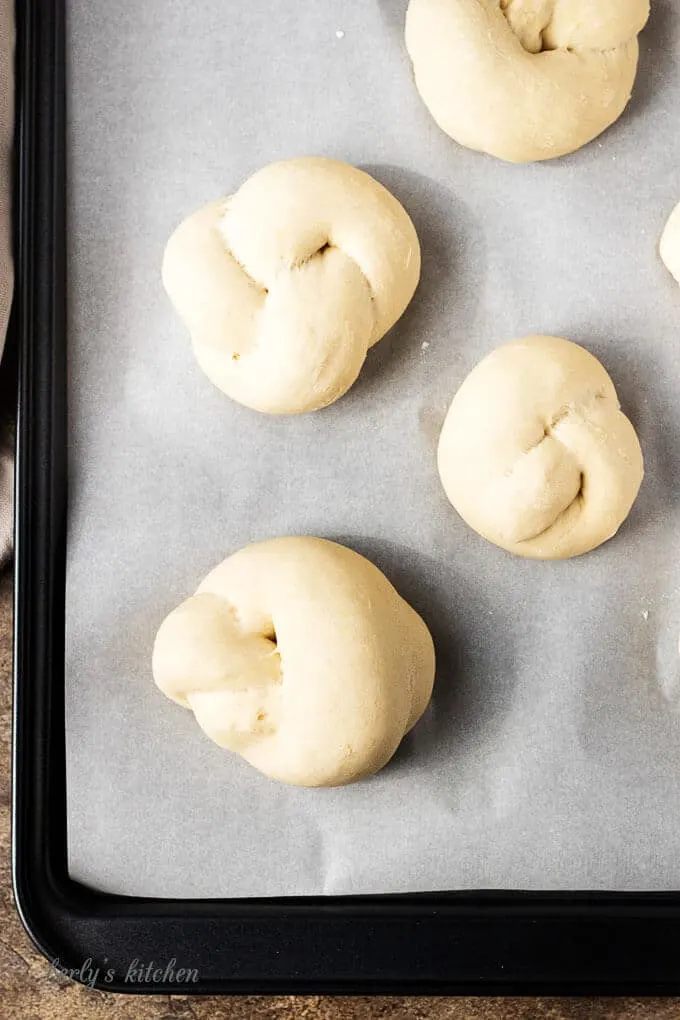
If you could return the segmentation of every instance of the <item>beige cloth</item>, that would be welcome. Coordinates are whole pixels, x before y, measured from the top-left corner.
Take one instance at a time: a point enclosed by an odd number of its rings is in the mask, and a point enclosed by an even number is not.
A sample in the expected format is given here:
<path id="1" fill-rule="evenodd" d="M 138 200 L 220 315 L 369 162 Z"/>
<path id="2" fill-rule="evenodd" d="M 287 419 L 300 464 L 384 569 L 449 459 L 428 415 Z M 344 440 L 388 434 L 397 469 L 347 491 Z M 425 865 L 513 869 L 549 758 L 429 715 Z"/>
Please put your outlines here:
<path id="1" fill-rule="evenodd" d="M 14 117 L 14 92 L 13 69 L 15 34 L 13 0 L 0 0 L 0 356 L 4 348 L 13 291 L 13 266 L 11 244 L 11 209 L 12 175 L 11 163 Z M 11 555 L 13 540 L 13 490 L 14 468 L 13 444 L 8 436 L 0 434 L 0 564 Z"/>

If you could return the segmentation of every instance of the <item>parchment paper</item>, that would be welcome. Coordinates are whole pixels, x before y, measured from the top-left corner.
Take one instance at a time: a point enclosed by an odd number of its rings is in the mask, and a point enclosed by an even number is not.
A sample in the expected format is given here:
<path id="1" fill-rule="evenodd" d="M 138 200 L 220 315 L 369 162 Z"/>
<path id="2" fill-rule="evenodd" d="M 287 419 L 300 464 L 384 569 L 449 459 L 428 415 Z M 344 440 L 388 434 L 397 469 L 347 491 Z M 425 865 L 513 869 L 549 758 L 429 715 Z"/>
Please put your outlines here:
<path id="1" fill-rule="evenodd" d="M 216 0 L 71 0 L 69 6 L 70 110 L 70 492 L 67 607 L 68 831 L 71 875 L 103 891 L 156 896 L 198 897 L 468 889 L 680 889 L 680 296 L 657 256 L 658 235 L 680 194 L 680 12 L 671 0 L 655 0 L 633 103 L 619 124 L 582 152 L 552 164 L 513 167 L 461 149 L 435 127 L 415 91 L 401 37 L 405 0 L 251 0 L 242 4 Z M 310 791 L 278 786 L 207 740 L 190 714 L 169 702 L 153 686 L 149 658 L 157 624 L 224 556 L 250 541 L 289 532 L 337 538 L 372 558 L 427 620 L 436 640 L 439 665 L 433 705 L 391 765 L 374 779 L 345 789 Z M 423 281 L 403 321 L 374 350 L 352 392 L 325 412 L 272 419 L 229 402 L 200 373 L 158 278 L 163 246 L 175 223 L 196 207 L 236 187 L 269 160 L 309 153 L 330 155 L 366 168 L 393 191 L 413 216 L 423 247 Z M 447 404 L 472 366 L 499 343 L 532 332 L 551 332 L 583 343 L 605 362 L 642 440 L 648 473 L 638 503 L 618 537 L 593 554 L 566 563 L 533 563 L 510 557 L 470 532 L 446 502 L 435 468 L 435 444 Z"/>

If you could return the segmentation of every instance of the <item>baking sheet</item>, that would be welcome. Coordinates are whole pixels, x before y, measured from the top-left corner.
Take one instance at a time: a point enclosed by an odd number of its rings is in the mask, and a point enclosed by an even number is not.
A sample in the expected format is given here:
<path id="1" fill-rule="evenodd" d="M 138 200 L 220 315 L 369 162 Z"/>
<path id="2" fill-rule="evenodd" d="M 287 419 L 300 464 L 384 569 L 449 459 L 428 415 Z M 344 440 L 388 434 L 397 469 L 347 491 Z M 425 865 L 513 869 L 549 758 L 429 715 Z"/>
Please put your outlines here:
<path id="1" fill-rule="evenodd" d="M 680 889 L 680 801 L 680 293 L 656 256 L 658 236 L 680 193 L 680 13 L 670 0 L 655 0 L 633 103 L 619 124 L 591 146 L 556 163 L 514 168 L 459 148 L 435 128 L 414 89 L 401 35 L 405 0 L 251 0 L 247 3 L 69 0 L 70 487 L 66 667 L 69 861 L 72 877 L 107 892 L 167 897 L 259 896 L 471 889 Z M 373 559 L 427 620 L 436 640 L 439 668 L 432 707 L 388 768 L 372 780 L 339 790 L 298 790 L 277 785 L 209 742 L 189 713 L 167 701 L 152 684 L 149 656 L 157 624 L 221 558 L 250 541 L 292 532 L 340 539 Z M 423 249 L 422 284 L 402 321 L 372 352 L 358 382 L 345 398 L 320 413 L 276 420 L 239 407 L 215 390 L 194 363 L 186 333 L 161 289 L 159 270 L 164 242 L 178 220 L 198 206 L 235 188 L 269 160 L 303 154 L 326 154 L 366 168 L 400 198 L 416 223 Z M 532 332 L 550 332 L 582 342 L 605 362 L 642 440 L 648 474 L 634 511 L 617 538 L 593 554 L 566 563 L 533 563 L 510 557 L 473 534 L 447 504 L 435 468 L 435 444 L 449 400 L 475 362 L 499 343 Z"/>

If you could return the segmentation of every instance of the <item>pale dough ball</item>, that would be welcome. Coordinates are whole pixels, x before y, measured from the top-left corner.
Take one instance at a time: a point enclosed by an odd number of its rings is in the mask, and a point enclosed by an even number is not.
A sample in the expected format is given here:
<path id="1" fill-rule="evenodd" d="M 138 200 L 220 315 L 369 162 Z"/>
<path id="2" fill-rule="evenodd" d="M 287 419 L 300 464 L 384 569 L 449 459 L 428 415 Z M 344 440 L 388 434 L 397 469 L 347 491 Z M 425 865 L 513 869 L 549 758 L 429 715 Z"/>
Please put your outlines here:
<path id="1" fill-rule="evenodd" d="M 312 537 L 285 537 L 251 545 L 232 555 L 208 575 L 195 594 L 169 615 L 159 629 L 153 653 L 153 676 L 167 697 L 192 710 L 205 733 L 220 746 L 236 752 L 269 777 L 301 786 L 335 786 L 349 783 L 382 769 L 426 709 L 432 693 L 435 665 L 433 642 L 425 623 L 401 597 L 379 569 L 357 553 L 335 543 Z"/>
<path id="2" fill-rule="evenodd" d="M 649 0 L 410 0 L 406 21 L 406 45 L 413 64 L 416 85 L 433 118 L 447 134 L 461 144 L 511 162 L 526 162 L 554 158 L 570 153 L 594 139 L 618 119 L 629 101 L 638 66 L 638 36 L 649 16 Z"/>
<path id="3" fill-rule="evenodd" d="M 680 283 L 680 203 L 672 213 L 663 233 L 660 244 L 660 253 L 663 261 L 669 271 L 678 283 Z"/>
<path id="4" fill-rule="evenodd" d="M 215 385 L 231 398 L 253 409 L 273 413 L 300 413 L 325 407 L 343 395 L 357 379 L 369 348 L 384 336 L 406 309 L 416 288 L 420 272 L 420 250 L 415 228 L 401 204 L 370 175 L 339 161 L 309 157 L 273 163 L 256 172 L 233 196 L 205 206 L 182 222 L 167 243 L 163 264 L 163 282 L 171 301 L 190 332 L 198 364 Z"/>
<path id="5" fill-rule="evenodd" d="M 598 360 L 577 344 L 555 337 L 531 336 L 498 348 L 475 367 L 457 392 L 444 423 L 438 447 L 438 466 L 445 493 L 462 518 L 483 537 L 514 554 L 537 559 L 561 559 L 583 554 L 611 538 L 625 520 L 635 500 L 643 478 L 643 456 L 634 428 L 621 411 L 612 381 Z"/>

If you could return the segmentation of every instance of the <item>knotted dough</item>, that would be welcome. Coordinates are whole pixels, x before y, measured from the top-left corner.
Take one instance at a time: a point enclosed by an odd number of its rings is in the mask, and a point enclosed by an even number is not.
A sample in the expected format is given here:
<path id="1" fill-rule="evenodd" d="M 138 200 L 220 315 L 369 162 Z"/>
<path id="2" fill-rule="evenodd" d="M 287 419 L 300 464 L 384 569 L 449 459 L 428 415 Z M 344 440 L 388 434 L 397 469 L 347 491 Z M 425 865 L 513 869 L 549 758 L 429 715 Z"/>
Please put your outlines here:
<path id="1" fill-rule="evenodd" d="M 662 236 L 660 246 L 660 253 L 665 266 L 680 285 L 680 203 L 674 210 L 667 223 Z"/>
<path id="2" fill-rule="evenodd" d="M 563 156 L 591 141 L 617 120 L 629 101 L 638 66 L 638 35 L 649 17 L 649 0 L 410 0 L 406 22 L 406 45 L 413 64 L 416 85 L 433 118 L 447 134 L 461 144 L 511 162 L 526 162 Z"/>
<path id="3" fill-rule="evenodd" d="M 483 537 L 515 554 L 536 559 L 558 559 L 579 555 L 595 548 L 614 535 L 630 511 L 643 479 L 643 456 L 634 428 L 621 410 L 613 383 L 602 365 L 585 349 L 567 340 L 545 336 L 530 336 L 497 349 L 476 366 L 456 393 L 444 423 L 438 449 L 439 472 L 447 497 L 463 519 Z"/>
<path id="4" fill-rule="evenodd" d="M 435 664 L 433 643 L 426 625 L 377 568 L 358 553 L 332 542 L 311 537 L 285 537 L 250 545 L 228 558 L 205 578 L 195 594 L 172 612 L 160 626 L 153 651 L 153 672 L 157 684 L 168 697 L 191 710 L 207 735 L 221 746 L 240 754 L 261 772 L 282 782 L 306 786 L 331 786 L 349 783 L 380 769 L 389 761 L 402 739 L 421 717 L 431 697 Z"/>
<path id="5" fill-rule="evenodd" d="M 420 249 L 414 226 L 400 203 L 370 175 L 339 161 L 310 157 L 272 163 L 253 175 L 233 196 L 207 205 L 184 220 L 169 239 L 163 261 L 163 282 L 171 301 L 190 332 L 198 364 L 215 385 L 233 399 L 256 410 L 273 413 L 298 413 L 322 408 L 342 396 L 357 379 L 369 348 L 381 338 L 403 313 L 415 291 L 420 275 Z"/>

